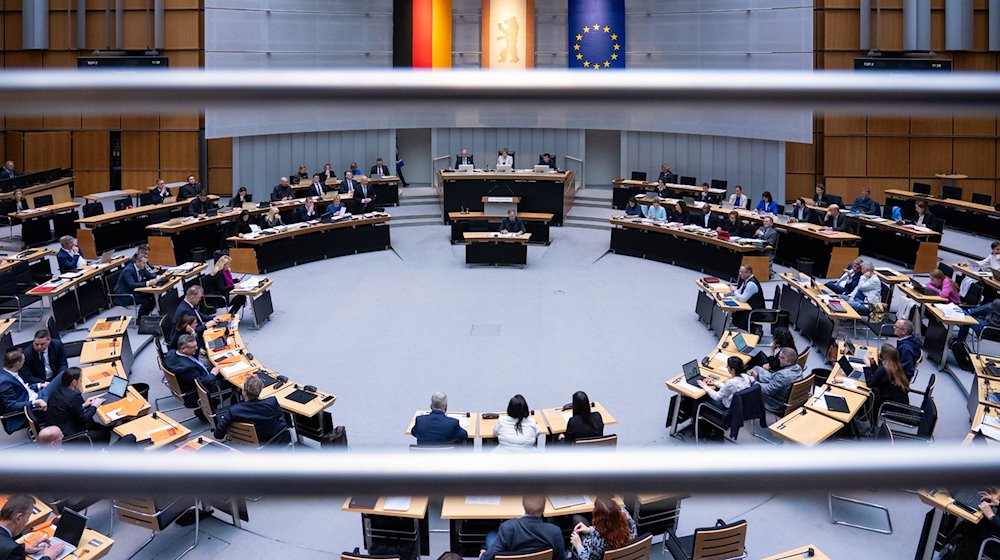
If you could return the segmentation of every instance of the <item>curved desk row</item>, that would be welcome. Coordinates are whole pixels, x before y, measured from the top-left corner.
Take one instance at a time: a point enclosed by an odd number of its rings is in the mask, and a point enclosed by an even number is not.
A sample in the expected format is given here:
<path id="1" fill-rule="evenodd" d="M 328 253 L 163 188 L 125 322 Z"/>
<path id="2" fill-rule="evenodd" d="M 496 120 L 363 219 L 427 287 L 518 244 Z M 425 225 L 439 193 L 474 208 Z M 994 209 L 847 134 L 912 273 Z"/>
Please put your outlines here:
<path id="1" fill-rule="evenodd" d="M 613 189 L 612 206 L 616 209 L 624 209 L 629 199 L 643 195 L 649 191 L 656 189 L 658 184 L 655 180 L 651 182 L 620 179 L 612 180 Z M 695 196 L 702 192 L 701 186 L 697 186 L 667 183 L 666 188 L 669 193 L 676 197 Z M 727 192 L 725 189 L 709 188 L 710 199 L 716 202 L 721 202 L 725 197 Z"/>
<path id="2" fill-rule="evenodd" d="M 955 199 L 943 199 L 903 190 L 889 189 L 886 193 L 886 207 L 900 206 L 904 216 L 911 217 L 915 214 L 915 203 L 922 200 L 927 203 L 932 214 L 939 218 L 943 218 L 949 227 L 960 230 L 1000 240 L 1000 210 L 992 206 Z"/>
<path id="3" fill-rule="evenodd" d="M 149 224 L 170 219 L 171 217 L 180 215 L 189 204 L 189 199 L 120 210 L 89 217 L 76 219 L 78 225 L 77 236 L 82 255 L 89 259 L 95 259 L 106 250 L 125 248 L 145 242 L 147 237 L 146 228 Z M 208 197 L 215 202 L 219 196 L 212 195 Z"/>

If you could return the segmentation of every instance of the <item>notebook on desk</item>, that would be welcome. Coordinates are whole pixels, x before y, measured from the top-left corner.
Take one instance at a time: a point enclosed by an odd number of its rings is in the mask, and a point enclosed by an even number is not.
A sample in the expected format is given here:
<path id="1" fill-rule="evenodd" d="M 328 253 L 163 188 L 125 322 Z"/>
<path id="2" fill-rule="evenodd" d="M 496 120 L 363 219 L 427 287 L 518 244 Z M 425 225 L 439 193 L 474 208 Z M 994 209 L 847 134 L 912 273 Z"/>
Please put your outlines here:
<path id="1" fill-rule="evenodd" d="M 845 398 L 837 395 L 826 394 L 824 397 L 825 402 L 828 409 L 835 412 L 845 413 L 849 413 L 850 409 Z"/>
<path id="2" fill-rule="evenodd" d="M 310 402 L 318 397 L 318 395 L 299 389 L 289 394 L 286 398 L 289 400 L 296 402 L 300 404 L 306 404 Z"/>

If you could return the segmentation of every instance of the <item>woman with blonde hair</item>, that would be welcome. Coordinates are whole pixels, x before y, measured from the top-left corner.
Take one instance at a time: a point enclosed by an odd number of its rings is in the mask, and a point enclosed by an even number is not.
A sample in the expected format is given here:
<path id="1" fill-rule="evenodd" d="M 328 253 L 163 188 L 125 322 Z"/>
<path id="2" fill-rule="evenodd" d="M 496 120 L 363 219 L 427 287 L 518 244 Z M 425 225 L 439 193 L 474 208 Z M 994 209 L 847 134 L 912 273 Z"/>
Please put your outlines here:
<path id="1" fill-rule="evenodd" d="M 265 228 L 271 228 L 279 225 L 283 225 L 283 221 L 280 215 L 279 208 L 272 206 L 268 211 L 264 218 L 264 224 L 263 224 Z"/>
<path id="2" fill-rule="evenodd" d="M 233 289 L 235 284 L 231 270 L 231 257 L 227 255 L 222 255 L 217 260 L 207 280 L 205 287 L 210 294 L 220 295 L 225 297 L 227 302 L 229 302 L 229 294 Z"/>

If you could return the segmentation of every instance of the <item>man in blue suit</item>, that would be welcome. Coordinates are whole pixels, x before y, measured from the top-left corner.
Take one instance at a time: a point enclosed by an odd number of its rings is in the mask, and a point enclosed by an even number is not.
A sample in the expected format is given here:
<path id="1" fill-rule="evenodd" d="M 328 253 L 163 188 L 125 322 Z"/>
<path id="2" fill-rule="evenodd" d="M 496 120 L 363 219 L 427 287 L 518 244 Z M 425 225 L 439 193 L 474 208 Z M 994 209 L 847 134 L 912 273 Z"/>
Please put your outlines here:
<path id="1" fill-rule="evenodd" d="M 444 445 L 463 444 L 467 441 L 468 433 L 460 425 L 459 421 L 446 415 L 447 407 L 447 395 L 442 392 L 437 392 L 432 395 L 430 404 L 431 412 L 425 415 L 416 417 L 411 433 L 417 439 L 417 446 L 432 445 Z"/>
<path id="2" fill-rule="evenodd" d="M 269 444 L 279 446 L 288 444 L 291 440 L 284 418 L 284 413 L 274 396 L 259 401 L 259 395 L 263 387 L 263 382 L 258 376 L 249 376 L 244 383 L 243 392 L 244 402 L 235 404 L 219 414 L 217 424 L 214 435 L 216 439 L 222 439 L 226 434 L 232 422 L 244 422 L 253 424 L 256 430 L 259 441 L 263 444 Z"/>
<path id="3" fill-rule="evenodd" d="M 24 364 L 24 356 L 20 348 L 11 348 L 5 354 L 3 360 L 3 368 L 0 372 L 0 415 L 21 411 L 30 404 L 39 410 L 46 410 L 46 401 L 38 395 L 38 391 L 42 389 L 44 385 L 28 383 L 17 374 Z M 5 429 L 9 434 L 27 427 L 27 420 L 22 415 L 9 419 L 5 424 Z"/>
<path id="4" fill-rule="evenodd" d="M 913 336 L 914 326 L 912 321 L 901 319 L 896 321 L 893 327 L 895 337 L 899 337 L 897 341 L 897 349 L 900 355 L 900 359 L 901 365 L 908 379 L 912 379 L 915 373 L 916 365 L 920 358 L 922 351 L 922 344 L 921 340 Z"/>
<path id="5" fill-rule="evenodd" d="M 556 560 L 565 559 L 565 546 L 561 531 L 556 525 L 542 520 L 546 500 L 545 496 L 523 496 L 522 502 L 525 513 L 523 517 L 502 522 L 495 536 L 491 531 L 486 537 L 486 548 L 480 555 L 480 560 L 493 560 L 497 553 L 521 553 L 534 552 L 551 548 L 553 553 L 552 558 Z"/>
<path id="6" fill-rule="evenodd" d="M 456 157 L 456 161 L 455 166 L 456 170 L 460 165 L 474 165 L 473 156 L 469 154 L 468 150 L 463 148 L 460 153 Z"/>
<path id="7" fill-rule="evenodd" d="M 198 285 L 192 285 L 186 290 L 184 299 L 178 305 L 172 318 L 174 324 L 177 324 L 184 315 L 189 314 L 196 316 L 196 334 L 200 337 L 206 328 L 213 328 L 218 322 L 213 315 L 202 313 L 200 310 L 200 305 L 204 295 L 204 291 L 202 287 Z"/>
<path id="8" fill-rule="evenodd" d="M 66 235 L 61 237 L 59 241 L 61 246 L 57 254 L 57 260 L 60 273 L 74 271 L 85 264 L 85 260 L 81 254 L 75 240 L 72 236 Z"/>
<path id="9" fill-rule="evenodd" d="M 120 273 L 114 289 L 114 294 L 134 294 L 136 303 L 139 307 L 138 316 L 149 315 L 155 307 L 155 300 L 151 294 L 139 293 L 134 292 L 138 288 L 152 285 L 156 277 L 147 266 L 147 258 L 140 254 L 136 254 L 130 263 Z M 119 297 L 113 302 L 117 305 L 132 305 L 131 298 Z"/>
<path id="10" fill-rule="evenodd" d="M 219 367 L 215 366 L 210 370 L 197 358 L 198 346 L 196 338 L 192 335 L 185 334 L 178 337 L 177 348 L 168 352 L 165 356 L 165 365 L 169 371 L 175 374 L 181 391 L 184 395 L 184 403 L 187 408 L 196 408 L 198 404 L 198 398 L 195 384 L 196 380 L 210 393 L 217 392 L 223 388 L 220 386 Z"/>
<path id="11" fill-rule="evenodd" d="M 38 382 L 53 381 L 56 376 L 68 368 L 68 362 L 65 350 L 61 340 L 53 339 L 48 329 L 40 329 L 35 334 L 32 344 L 24 350 L 25 363 L 20 372 L 21 376 L 26 380 L 34 379 Z"/>

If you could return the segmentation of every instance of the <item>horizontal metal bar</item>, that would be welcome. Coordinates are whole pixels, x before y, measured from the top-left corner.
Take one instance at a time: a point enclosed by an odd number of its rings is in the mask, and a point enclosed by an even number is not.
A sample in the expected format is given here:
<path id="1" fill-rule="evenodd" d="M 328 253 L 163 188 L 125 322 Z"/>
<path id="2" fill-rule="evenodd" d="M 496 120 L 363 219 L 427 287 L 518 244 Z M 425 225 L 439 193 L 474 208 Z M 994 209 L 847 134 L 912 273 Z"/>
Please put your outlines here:
<path id="1" fill-rule="evenodd" d="M 546 452 L 533 454 L 450 452 L 395 453 L 341 452 L 295 452 L 240 454 L 205 452 L 189 454 L 99 453 L 69 450 L 56 454 L 34 449 L 6 449 L 0 467 L 0 492 L 18 491 L 82 495 L 249 495 L 340 496 L 353 494 L 406 495 L 559 494 L 588 492 L 645 493 L 680 492 L 719 493 L 752 493 L 784 491 L 911 488 L 986 485 L 995 485 L 1000 466 L 1000 452 L 997 448 L 961 447 L 937 443 L 932 446 L 838 445 L 832 444 L 811 448 L 760 445 L 726 448 L 663 448 L 641 450 Z"/>
<path id="2" fill-rule="evenodd" d="M 956 111 L 994 111 L 1000 108 L 1000 75 L 993 73 L 925 73 L 831 72 L 608 70 L 538 70 L 527 72 L 478 71 L 340 70 L 175 70 L 111 71 L 42 70 L 0 72 L 0 104 L 7 114 L 200 111 L 209 108 L 268 108 L 283 104 L 303 108 L 348 104 L 352 107 L 384 107 L 385 102 L 414 108 L 435 107 L 458 111 L 465 107 L 481 107 L 484 103 L 517 105 L 530 102 L 533 108 L 559 107 L 600 108 L 603 103 L 617 103 L 616 108 L 660 108 L 711 107 L 791 109 L 890 113 L 917 110 L 941 113 Z"/>

